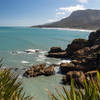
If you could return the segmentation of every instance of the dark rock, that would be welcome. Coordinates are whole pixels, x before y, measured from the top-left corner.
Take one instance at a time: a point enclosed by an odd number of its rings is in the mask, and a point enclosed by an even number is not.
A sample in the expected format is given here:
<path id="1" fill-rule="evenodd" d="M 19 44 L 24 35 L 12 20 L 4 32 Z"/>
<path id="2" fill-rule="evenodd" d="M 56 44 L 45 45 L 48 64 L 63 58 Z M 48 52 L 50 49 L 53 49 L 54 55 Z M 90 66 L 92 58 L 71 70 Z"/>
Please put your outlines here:
<path id="1" fill-rule="evenodd" d="M 52 47 L 49 52 L 50 53 L 56 53 L 64 51 L 59 47 Z"/>
<path id="2" fill-rule="evenodd" d="M 72 63 L 62 63 L 61 62 L 60 67 L 62 73 L 67 73 L 69 71 L 75 70 L 76 69 L 74 64 Z"/>
<path id="3" fill-rule="evenodd" d="M 100 29 L 95 32 L 91 32 L 89 36 L 89 43 L 92 47 L 92 45 L 95 45 L 99 44 L 100 46 Z"/>
<path id="4" fill-rule="evenodd" d="M 48 55 L 46 55 L 47 57 L 60 58 L 66 58 L 66 51 L 63 50 L 59 47 L 52 47 L 48 53 Z"/>
<path id="5" fill-rule="evenodd" d="M 85 73 L 86 78 L 87 77 L 89 77 L 93 78 L 94 76 L 98 76 L 97 75 L 98 70 L 93 70 L 95 71 L 90 71 Z"/>
<path id="6" fill-rule="evenodd" d="M 77 59 L 80 60 L 86 58 L 90 51 L 90 48 L 89 47 L 85 47 L 83 48 L 78 50 L 74 52 L 71 58 L 73 59 Z"/>
<path id="7" fill-rule="evenodd" d="M 82 63 L 81 61 L 77 60 L 72 60 L 72 62 L 74 65 L 78 65 Z"/>
<path id="8" fill-rule="evenodd" d="M 83 83 L 85 79 L 85 76 L 83 72 L 81 71 L 71 71 L 69 72 L 64 76 L 62 81 L 63 81 L 64 84 L 71 84 L 71 79 L 74 79 L 76 87 L 77 86 L 83 86 L 82 82 Z"/>
<path id="9" fill-rule="evenodd" d="M 92 70 L 94 71 L 90 71 L 86 73 L 85 74 L 86 78 L 87 76 L 87 80 L 89 80 L 94 79 L 95 81 L 99 78 L 97 78 L 97 73 L 100 71 L 96 70 Z"/>
<path id="10" fill-rule="evenodd" d="M 74 40 L 73 40 L 71 44 L 69 44 L 66 50 L 69 57 L 71 57 L 72 56 L 74 52 L 87 46 L 88 44 L 88 40 L 82 39 L 76 39 Z"/>
<path id="11" fill-rule="evenodd" d="M 70 71 L 82 71 L 83 70 L 84 72 L 85 68 L 79 64 L 78 63 L 81 63 L 77 61 L 78 62 L 77 64 L 76 62 L 76 64 L 72 62 L 70 63 L 64 63 L 60 64 L 60 68 L 62 73 L 64 74 Z"/>
<path id="12" fill-rule="evenodd" d="M 51 53 L 48 53 L 47 57 L 60 58 L 66 58 L 66 54 L 67 56 L 66 51 L 62 51 L 64 52 Z"/>

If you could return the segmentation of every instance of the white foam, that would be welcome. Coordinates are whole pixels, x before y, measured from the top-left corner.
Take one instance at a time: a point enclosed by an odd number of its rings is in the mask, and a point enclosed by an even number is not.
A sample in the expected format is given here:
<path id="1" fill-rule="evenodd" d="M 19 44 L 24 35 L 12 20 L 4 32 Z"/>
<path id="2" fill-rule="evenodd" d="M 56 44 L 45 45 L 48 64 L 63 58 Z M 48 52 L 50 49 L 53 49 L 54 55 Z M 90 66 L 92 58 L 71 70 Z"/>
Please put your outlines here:
<path id="1" fill-rule="evenodd" d="M 39 54 L 36 61 L 45 61 L 46 59 L 45 55 L 44 54 L 40 54 L 40 56 Z"/>
<path id="2" fill-rule="evenodd" d="M 41 51 L 38 53 L 44 54 L 48 52 L 49 51 Z"/>
<path id="3" fill-rule="evenodd" d="M 31 54 L 41 51 L 38 49 L 28 49 L 23 52 L 30 54 Z"/>
<path id="4" fill-rule="evenodd" d="M 40 58 L 45 59 L 47 58 L 42 54 L 37 56 Z"/>
<path id="5" fill-rule="evenodd" d="M 52 63 L 47 61 L 47 62 L 45 63 L 50 65 Z"/>
<path id="6" fill-rule="evenodd" d="M 56 64 L 66 63 L 70 63 L 72 61 L 70 60 L 62 60 Z"/>
<path id="7" fill-rule="evenodd" d="M 9 52 L 13 55 L 22 54 L 33 54 L 37 52 L 41 52 L 40 51 L 39 49 L 26 49 L 28 50 L 20 51 L 13 51 Z"/>
<path id="8" fill-rule="evenodd" d="M 24 61 L 21 61 L 22 64 L 27 64 L 31 62 L 26 61 L 22 60 Z"/>
<path id="9" fill-rule="evenodd" d="M 10 53 L 13 55 L 21 54 L 25 53 L 22 51 L 11 51 Z"/>
<path id="10" fill-rule="evenodd" d="M 22 79 L 22 75 L 19 75 L 18 78 L 21 79 Z"/>
<path id="11" fill-rule="evenodd" d="M 60 71 L 60 67 L 54 67 L 54 69 L 56 73 Z"/>

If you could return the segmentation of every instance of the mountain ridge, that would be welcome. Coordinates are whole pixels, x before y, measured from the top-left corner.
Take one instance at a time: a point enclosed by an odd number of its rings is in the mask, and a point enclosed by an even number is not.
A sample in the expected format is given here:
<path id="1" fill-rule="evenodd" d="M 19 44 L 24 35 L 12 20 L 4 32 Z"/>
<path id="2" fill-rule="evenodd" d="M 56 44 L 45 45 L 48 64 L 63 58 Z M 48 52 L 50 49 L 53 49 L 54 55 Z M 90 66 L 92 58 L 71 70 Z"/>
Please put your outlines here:
<path id="1" fill-rule="evenodd" d="M 35 27 L 44 28 L 42 27 L 49 28 L 68 28 L 83 29 L 90 29 L 94 30 L 95 28 L 95 30 L 99 28 L 100 28 L 100 10 L 90 9 L 86 9 L 88 10 L 79 10 L 72 12 L 70 16 L 60 20 L 60 21 L 55 22 L 47 24 L 34 26 L 31 27 Z"/>

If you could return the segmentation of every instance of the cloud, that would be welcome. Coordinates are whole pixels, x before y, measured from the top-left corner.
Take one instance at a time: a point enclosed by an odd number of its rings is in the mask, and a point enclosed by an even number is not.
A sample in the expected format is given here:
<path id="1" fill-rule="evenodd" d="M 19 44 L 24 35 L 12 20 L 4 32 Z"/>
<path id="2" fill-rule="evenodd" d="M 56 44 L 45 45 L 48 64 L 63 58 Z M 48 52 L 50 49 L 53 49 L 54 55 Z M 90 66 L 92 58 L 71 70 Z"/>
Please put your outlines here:
<path id="1" fill-rule="evenodd" d="M 86 8 L 82 5 L 78 4 L 78 5 L 66 7 L 61 7 L 57 9 L 56 8 L 56 13 L 54 18 L 48 20 L 48 22 L 54 22 L 62 19 L 69 16 L 73 11 L 80 10 L 85 10 Z"/>
<path id="2" fill-rule="evenodd" d="M 75 6 L 63 7 L 59 8 L 57 11 L 69 12 L 72 13 L 73 11 L 80 10 L 84 10 L 86 8 L 82 5 L 79 5 L 79 4 Z"/>
<path id="3" fill-rule="evenodd" d="M 77 0 L 78 2 L 83 3 L 88 3 L 88 0 Z"/>
<path id="4" fill-rule="evenodd" d="M 48 21 L 49 23 L 54 22 L 58 21 L 57 20 L 56 18 L 52 19 L 48 19 Z"/>

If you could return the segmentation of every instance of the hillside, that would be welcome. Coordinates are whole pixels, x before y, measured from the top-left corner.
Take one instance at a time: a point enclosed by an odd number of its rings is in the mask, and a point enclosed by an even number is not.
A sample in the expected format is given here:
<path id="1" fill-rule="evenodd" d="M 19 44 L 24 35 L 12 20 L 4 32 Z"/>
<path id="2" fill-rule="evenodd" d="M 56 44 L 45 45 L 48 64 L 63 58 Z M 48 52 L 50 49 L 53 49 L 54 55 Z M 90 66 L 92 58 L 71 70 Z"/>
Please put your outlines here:
<path id="1" fill-rule="evenodd" d="M 40 28 L 45 27 L 55 27 L 60 28 L 58 27 L 63 28 L 71 28 L 86 29 L 96 29 L 100 28 L 100 10 L 94 10 L 88 9 L 86 10 L 81 10 L 75 11 L 68 17 L 56 22 L 42 25 L 34 26 L 32 27 L 42 27 Z"/>

